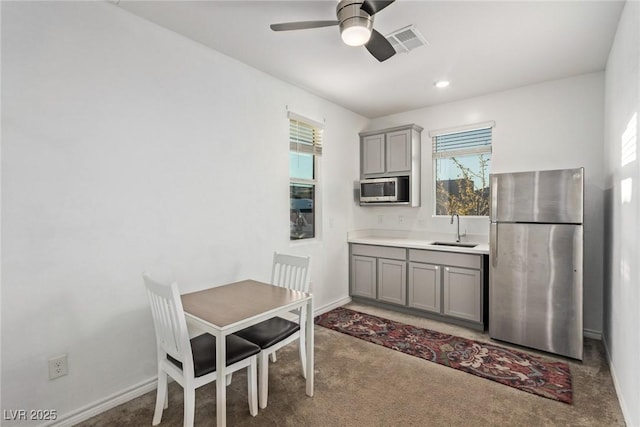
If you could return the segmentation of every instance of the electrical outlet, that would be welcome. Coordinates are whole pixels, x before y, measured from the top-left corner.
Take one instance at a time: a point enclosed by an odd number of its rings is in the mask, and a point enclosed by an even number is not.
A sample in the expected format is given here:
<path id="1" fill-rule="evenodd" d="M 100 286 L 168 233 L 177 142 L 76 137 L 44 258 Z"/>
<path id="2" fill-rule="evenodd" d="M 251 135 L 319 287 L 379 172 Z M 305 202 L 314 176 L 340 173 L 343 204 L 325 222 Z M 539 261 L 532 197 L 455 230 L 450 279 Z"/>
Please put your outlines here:
<path id="1" fill-rule="evenodd" d="M 67 359 L 67 355 L 65 354 L 63 355 L 57 356 L 49 359 L 48 363 L 49 369 L 49 379 L 52 380 L 57 378 L 68 374 Z"/>

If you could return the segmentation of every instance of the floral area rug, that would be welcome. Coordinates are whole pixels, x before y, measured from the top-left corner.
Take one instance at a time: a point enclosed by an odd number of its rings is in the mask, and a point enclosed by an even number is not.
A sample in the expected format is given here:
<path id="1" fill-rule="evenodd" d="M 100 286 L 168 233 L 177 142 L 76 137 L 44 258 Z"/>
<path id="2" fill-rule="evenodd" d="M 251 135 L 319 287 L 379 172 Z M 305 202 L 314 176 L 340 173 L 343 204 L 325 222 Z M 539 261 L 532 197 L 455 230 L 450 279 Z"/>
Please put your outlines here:
<path id="1" fill-rule="evenodd" d="M 316 317 L 314 322 L 321 326 L 433 362 L 469 373 L 547 398 L 570 404 L 572 403 L 572 386 L 570 369 L 567 363 L 551 361 L 522 352 L 497 346 L 490 343 L 476 341 L 405 324 L 340 307 Z"/>

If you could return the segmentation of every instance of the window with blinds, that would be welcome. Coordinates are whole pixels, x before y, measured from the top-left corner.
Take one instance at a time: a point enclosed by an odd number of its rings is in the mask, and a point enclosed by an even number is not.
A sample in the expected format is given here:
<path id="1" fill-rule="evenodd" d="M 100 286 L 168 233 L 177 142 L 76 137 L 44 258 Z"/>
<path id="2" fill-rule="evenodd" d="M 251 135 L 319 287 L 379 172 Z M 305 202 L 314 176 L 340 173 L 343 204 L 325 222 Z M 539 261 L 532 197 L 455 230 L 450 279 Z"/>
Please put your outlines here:
<path id="1" fill-rule="evenodd" d="M 298 118 L 293 118 L 289 117 L 289 129 L 290 151 L 301 152 L 318 155 L 322 154 L 322 138 L 323 128 L 303 121 Z"/>
<path id="2" fill-rule="evenodd" d="M 289 164 L 290 186 L 290 240 L 296 240 L 307 239 L 316 237 L 316 210 L 318 199 L 317 184 L 317 175 L 318 163 L 322 150 L 322 137 L 324 126 L 317 122 L 289 112 Z"/>
<path id="3" fill-rule="evenodd" d="M 489 176 L 492 147 L 492 134 L 493 122 L 480 125 L 470 126 L 456 130 L 431 132 L 433 147 L 432 153 L 434 165 L 434 209 L 436 215 L 489 216 Z"/>

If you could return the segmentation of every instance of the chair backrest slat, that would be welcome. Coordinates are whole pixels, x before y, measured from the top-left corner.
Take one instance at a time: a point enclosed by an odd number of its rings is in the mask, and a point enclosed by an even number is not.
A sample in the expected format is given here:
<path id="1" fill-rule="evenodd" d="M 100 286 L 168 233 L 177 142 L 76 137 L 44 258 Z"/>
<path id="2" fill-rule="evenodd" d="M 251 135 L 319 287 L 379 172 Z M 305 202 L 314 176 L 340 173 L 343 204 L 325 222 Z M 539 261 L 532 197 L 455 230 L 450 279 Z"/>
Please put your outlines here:
<path id="1" fill-rule="evenodd" d="M 143 276 L 150 304 L 155 329 L 157 346 L 158 346 L 159 358 L 164 358 L 163 352 L 184 364 L 182 369 L 189 369 L 193 370 L 193 360 L 187 327 L 181 300 L 177 285 L 175 282 L 170 285 L 165 285 L 155 281 L 146 272 Z"/>
<path id="2" fill-rule="evenodd" d="M 272 284 L 304 292 L 309 292 L 309 280 L 310 256 L 297 256 L 284 254 L 276 252 L 274 255 L 271 282 Z"/>

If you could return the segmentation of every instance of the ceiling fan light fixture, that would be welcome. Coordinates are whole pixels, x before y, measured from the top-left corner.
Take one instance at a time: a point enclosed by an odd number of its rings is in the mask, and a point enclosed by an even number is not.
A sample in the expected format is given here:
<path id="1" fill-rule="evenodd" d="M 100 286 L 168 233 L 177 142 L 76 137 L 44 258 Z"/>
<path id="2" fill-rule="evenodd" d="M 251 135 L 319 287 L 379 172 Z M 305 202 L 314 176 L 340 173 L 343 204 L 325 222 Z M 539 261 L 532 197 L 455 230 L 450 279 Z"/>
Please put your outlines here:
<path id="1" fill-rule="evenodd" d="M 338 26 L 344 43 L 351 46 L 363 46 L 377 61 L 382 62 L 394 56 L 397 52 L 391 42 L 377 30 L 373 29 L 374 17 L 378 12 L 395 2 L 395 0 L 382 0 L 378 1 L 366 0 L 340 0 L 336 7 L 336 20 L 286 22 L 277 24 L 271 24 L 270 28 L 274 31 L 280 31 L 299 30 L 332 26 Z"/>
<path id="2" fill-rule="evenodd" d="M 371 31 L 365 27 L 354 26 L 344 29 L 341 34 L 344 43 L 350 46 L 361 46 L 368 42 L 371 36 Z"/>
<path id="3" fill-rule="evenodd" d="M 341 36 L 344 43 L 350 46 L 361 46 L 367 43 L 371 37 L 372 29 L 372 23 L 370 19 L 359 17 L 356 17 L 343 21 L 340 25 Z"/>

